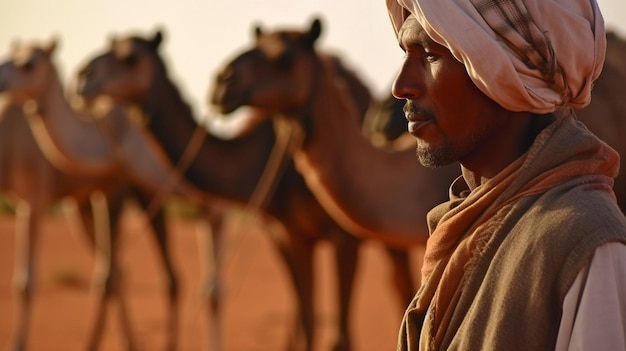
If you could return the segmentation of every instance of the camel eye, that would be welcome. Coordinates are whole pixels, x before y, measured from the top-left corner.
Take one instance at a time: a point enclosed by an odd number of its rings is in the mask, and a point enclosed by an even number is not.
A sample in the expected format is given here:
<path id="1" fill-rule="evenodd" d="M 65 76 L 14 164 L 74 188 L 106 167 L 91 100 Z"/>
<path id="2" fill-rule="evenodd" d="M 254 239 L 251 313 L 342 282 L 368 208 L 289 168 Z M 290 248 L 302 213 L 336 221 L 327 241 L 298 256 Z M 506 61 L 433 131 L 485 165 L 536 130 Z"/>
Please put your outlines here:
<path id="1" fill-rule="evenodd" d="M 29 59 L 22 61 L 24 62 L 19 62 L 19 67 L 25 70 L 32 70 L 34 67 L 34 60 L 33 58 L 29 58 Z"/>
<path id="2" fill-rule="evenodd" d="M 276 65 L 279 70 L 284 71 L 288 70 L 292 67 L 293 61 L 293 57 L 290 53 L 286 53 L 281 55 L 274 61 Z"/>
<path id="3" fill-rule="evenodd" d="M 123 62 L 128 65 L 134 65 L 137 61 L 137 55 L 133 53 L 131 53 L 124 57 Z"/>
<path id="4" fill-rule="evenodd" d="M 84 68 L 79 71 L 79 76 L 84 77 L 89 77 L 93 75 L 94 71 L 94 69 L 92 65 L 91 64 L 84 67 Z"/>
<path id="5" fill-rule="evenodd" d="M 31 70 L 34 66 L 34 57 L 31 55 L 17 55 L 13 60 L 13 64 L 17 67 L 24 70 Z"/>

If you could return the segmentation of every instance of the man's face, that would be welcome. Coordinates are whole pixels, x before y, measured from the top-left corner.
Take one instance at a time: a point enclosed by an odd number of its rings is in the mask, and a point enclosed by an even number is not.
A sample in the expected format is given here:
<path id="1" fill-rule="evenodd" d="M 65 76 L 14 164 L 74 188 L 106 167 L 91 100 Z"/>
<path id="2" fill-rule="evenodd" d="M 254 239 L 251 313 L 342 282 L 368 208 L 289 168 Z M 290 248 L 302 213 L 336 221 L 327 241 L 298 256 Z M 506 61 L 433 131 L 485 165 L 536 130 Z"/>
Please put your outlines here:
<path id="1" fill-rule="evenodd" d="M 431 40 L 418 22 L 413 16 L 408 16 L 399 33 L 399 44 L 405 52 L 404 62 L 393 86 L 393 93 L 397 98 L 406 99 L 405 111 L 409 132 L 417 138 L 417 154 L 420 161 L 425 167 L 435 167 L 442 166 L 458 161 L 469 164 L 488 161 L 490 149 L 498 145 L 495 137 L 507 119 L 508 112 L 486 96 L 474 85 L 467 73 L 463 64 L 456 60 L 447 48 Z"/>

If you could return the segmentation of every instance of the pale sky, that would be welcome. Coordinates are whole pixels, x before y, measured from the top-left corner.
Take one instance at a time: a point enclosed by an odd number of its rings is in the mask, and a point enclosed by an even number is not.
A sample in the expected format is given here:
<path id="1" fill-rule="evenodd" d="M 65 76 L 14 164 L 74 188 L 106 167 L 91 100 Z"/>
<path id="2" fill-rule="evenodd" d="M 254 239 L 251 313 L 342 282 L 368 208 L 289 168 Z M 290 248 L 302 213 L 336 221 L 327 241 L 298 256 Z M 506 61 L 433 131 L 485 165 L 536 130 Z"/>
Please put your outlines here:
<path id="1" fill-rule="evenodd" d="M 20 40 L 44 42 L 55 36 L 60 40 L 55 59 L 67 84 L 85 60 L 105 48 L 111 36 L 133 33 L 151 36 L 158 27 L 164 29 L 165 39 L 161 47 L 162 53 L 167 59 L 170 75 L 182 89 L 184 96 L 197 114 L 204 114 L 207 109 L 207 97 L 212 79 L 219 66 L 252 42 L 253 24 L 260 24 L 269 29 L 286 26 L 304 29 L 315 15 L 323 20 L 323 32 L 320 44 L 324 48 L 340 54 L 351 68 L 357 71 L 370 86 L 373 92 L 381 96 L 387 93 L 403 54 L 398 47 L 386 12 L 384 0 L 125 0 L 0 0 L 0 57 L 4 58 L 13 41 Z M 626 38 L 626 0 L 598 0 L 608 28 L 615 30 Z"/>

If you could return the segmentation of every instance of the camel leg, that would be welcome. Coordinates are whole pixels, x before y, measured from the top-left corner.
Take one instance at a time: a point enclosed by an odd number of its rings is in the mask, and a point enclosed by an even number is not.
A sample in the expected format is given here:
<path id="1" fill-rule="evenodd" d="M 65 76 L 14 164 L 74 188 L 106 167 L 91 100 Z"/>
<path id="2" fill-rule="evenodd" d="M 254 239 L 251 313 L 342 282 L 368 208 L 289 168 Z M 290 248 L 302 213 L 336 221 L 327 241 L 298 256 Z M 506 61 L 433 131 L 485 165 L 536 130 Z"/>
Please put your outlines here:
<path id="1" fill-rule="evenodd" d="M 166 350 L 171 351 L 175 350 L 178 338 L 179 316 L 179 286 L 176 273 L 174 268 L 169 249 L 164 209 L 160 208 L 154 215 L 151 220 L 157 243 L 161 261 L 164 267 L 167 281 L 168 305 L 168 322 L 167 329 Z"/>
<path id="2" fill-rule="evenodd" d="M 35 251 L 37 243 L 37 237 L 39 233 L 39 222 L 44 210 L 40 208 L 32 207 L 25 201 L 19 200 L 16 209 L 16 245 L 15 262 L 14 285 L 18 295 L 18 305 L 15 323 L 15 328 L 14 351 L 21 351 L 26 350 L 27 346 L 28 331 L 30 324 L 32 298 L 34 291 L 34 263 Z"/>
<path id="3" fill-rule="evenodd" d="M 159 255 L 162 264 L 165 270 L 167 282 L 169 316 L 166 329 L 166 346 L 165 350 L 172 351 L 176 349 L 178 337 L 179 317 L 179 310 L 178 306 L 179 300 L 179 285 L 176 272 L 174 268 L 169 249 L 165 211 L 163 207 L 159 207 L 154 213 L 147 213 L 150 217 L 148 219 L 151 225 L 155 237 Z M 137 198 L 140 204 L 143 209 L 148 209 L 151 203 L 151 197 L 148 197 L 143 194 L 137 194 Z"/>
<path id="4" fill-rule="evenodd" d="M 103 261 L 107 260 L 109 256 L 110 247 L 99 247 L 105 238 L 100 237 L 100 239 L 96 238 L 95 227 L 97 222 L 94 218 L 96 209 L 92 209 L 92 204 L 88 202 L 79 204 L 79 213 L 82 225 L 83 232 L 85 233 L 89 243 L 95 254 L 95 266 L 92 281 L 92 286 L 91 291 L 97 295 L 96 301 L 97 301 L 95 313 L 94 312 L 95 319 L 88 338 L 86 350 L 97 350 L 99 344 L 101 339 L 106 320 L 106 310 L 107 300 L 104 296 L 103 280 L 103 276 L 109 273 L 102 270 L 107 266 Z"/>
<path id="5" fill-rule="evenodd" d="M 337 338 L 332 349 L 334 351 L 348 351 L 352 349 L 350 333 L 350 317 L 351 297 L 353 290 L 358 264 L 358 253 L 360 240 L 355 237 L 344 232 L 339 232 L 342 234 L 333 237 L 333 243 L 335 250 L 335 260 L 337 275 L 339 318 Z"/>
<path id="6" fill-rule="evenodd" d="M 315 309 L 314 306 L 313 285 L 314 281 L 313 260 L 315 241 L 298 232 L 288 229 L 284 231 L 269 226 L 271 237 L 285 263 L 296 294 L 298 320 L 295 339 L 290 341 L 289 349 L 312 351 L 314 347 Z M 278 233 L 283 233 L 288 237 L 283 237 Z"/>
<path id="7" fill-rule="evenodd" d="M 124 200 L 125 196 L 116 196 L 108 202 L 106 198 L 103 198 L 102 205 L 105 210 L 95 210 L 99 217 L 94 228 L 96 232 L 96 238 L 103 237 L 106 239 L 108 234 L 108 244 L 110 248 L 108 253 L 108 260 L 103 262 L 109 265 L 109 268 L 103 271 L 109 272 L 109 276 L 102 276 L 104 283 L 100 286 L 104 286 L 105 290 L 103 295 L 105 299 L 110 301 L 113 298 L 117 301 L 119 313 L 121 328 L 126 343 L 125 348 L 129 351 L 136 350 L 130 320 L 127 300 L 121 288 L 123 279 L 122 271 L 119 266 L 119 235 L 122 229 L 121 217 L 124 206 Z M 111 204 L 107 209 L 107 203 Z M 105 240 L 97 240 L 98 243 Z M 108 217 L 106 214 L 108 209 Z M 98 246 L 106 246 L 106 244 Z M 105 254 L 103 257 L 107 258 Z M 103 223 L 102 225 L 97 223 Z"/>
<path id="8" fill-rule="evenodd" d="M 402 314 L 407 305 L 408 306 L 417 290 L 416 289 L 417 286 L 415 282 L 410 268 L 411 264 L 408 250 L 387 247 L 386 250 L 392 264 L 393 270 L 393 284 L 395 288 L 398 300 L 400 301 Z"/>
<path id="9" fill-rule="evenodd" d="M 205 209 L 208 228 L 206 226 L 203 231 L 198 231 L 198 238 L 200 254 L 199 256 L 204 259 L 203 265 L 206 274 L 201 292 L 201 296 L 206 303 L 207 313 L 207 324 L 210 325 L 205 335 L 204 349 L 207 351 L 218 351 L 222 349 L 221 338 L 221 265 L 221 257 L 224 219 L 225 214 L 219 210 L 211 209 Z"/>
<path id="10" fill-rule="evenodd" d="M 116 245 L 123 202 L 120 197 L 111 202 L 111 207 L 107 206 L 107 199 L 100 193 L 96 193 L 92 196 L 90 205 L 82 205 L 79 212 L 85 224 L 85 230 L 93 240 L 96 257 L 96 266 L 94 270 L 93 289 L 96 293 L 96 304 L 95 321 L 88 339 L 87 350 L 98 350 L 101 342 L 103 332 L 107 317 L 107 307 L 113 296 L 117 297 L 120 309 L 121 327 L 125 337 L 127 351 L 135 349 L 132 337 L 126 304 L 119 288 L 121 278 L 119 269 L 117 265 Z"/>

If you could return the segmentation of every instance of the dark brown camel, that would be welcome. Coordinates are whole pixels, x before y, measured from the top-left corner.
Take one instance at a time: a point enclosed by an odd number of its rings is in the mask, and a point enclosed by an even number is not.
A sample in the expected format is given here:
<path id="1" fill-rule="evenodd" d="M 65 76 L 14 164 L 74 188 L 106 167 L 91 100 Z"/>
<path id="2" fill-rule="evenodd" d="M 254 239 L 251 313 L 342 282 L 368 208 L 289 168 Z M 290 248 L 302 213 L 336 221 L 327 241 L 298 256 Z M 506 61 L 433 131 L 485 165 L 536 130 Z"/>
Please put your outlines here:
<path id="1" fill-rule="evenodd" d="M 273 187 L 261 209 L 269 223 L 276 222 L 283 228 L 270 230 L 271 237 L 288 268 L 296 292 L 300 317 L 299 326 L 304 335 L 301 341 L 305 350 L 314 350 L 313 250 L 320 240 L 329 240 L 335 248 L 339 291 L 339 322 L 334 350 L 349 350 L 351 340 L 349 334 L 349 302 L 357 266 L 357 252 L 359 240 L 343 231 L 326 213 L 308 190 L 302 178 L 295 170 L 287 157 L 280 173 L 275 178 Z M 117 100 L 138 104 L 148 117 L 147 126 L 161 143 L 172 163 L 179 160 L 199 127 L 188 104 L 184 101 L 178 89 L 168 76 L 166 65 L 160 56 L 158 49 L 162 41 L 162 32 L 157 32 L 152 38 L 130 37 L 112 42 L 109 51 L 92 59 L 80 73 L 79 92 L 88 99 L 105 93 Z M 273 123 L 266 119 L 237 140 L 226 140 L 207 134 L 185 174 L 186 179 L 199 188 L 212 195 L 228 199 L 238 206 L 246 206 L 253 197 L 278 138 Z M 212 227 L 214 267 L 217 267 L 213 277 L 207 277 L 206 282 L 212 293 L 208 298 L 214 318 L 219 321 L 219 262 L 222 218 L 220 212 L 225 209 L 212 207 L 209 220 Z M 389 249 L 395 268 L 395 282 L 402 305 L 415 293 L 406 250 Z M 356 78 L 351 76 L 354 86 L 353 94 L 363 103 L 363 111 L 369 103 L 371 94 Z M 213 339 L 209 342 L 218 347 L 219 329 L 208 333 Z M 338 65 L 335 74 L 351 75 Z"/>
<path id="2" fill-rule="evenodd" d="M 102 110 L 97 116 L 75 110 L 68 104 L 52 56 L 57 42 L 40 46 L 23 45 L 14 47 L 9 60 L 0 65 L 0 92 L 8 98 L 0 116 L 0 191 L 15 200 L 17 218 L 16 229 L 17 241 L 15 284 L 19 294 L 16 318 L 13 350 L 26 350 L 31 311 L 31 299 L 34 293 L 34 269 L 33 265 L 41 219 L 50 205 L 69 198 L 76 203 L 88 237 L 95 250 L 98 264 L 94 281 L 98 296 L 94 324 L 85 349 L 94 350 L 98 348 L 104 327 L 107 300 L 115 296 L 120 305 L 120 315 L 128 349 L 134 349 L 126 308 L 118 289 L 121 273 L 117 265 L 116 248 L 120 217 L 125 200 L 132 193 L 144 208 L 148 208 L 155 196 L 168 188 L 180 195 L 198 200 L 206 197 L 183 185 L 169 185 L 174 171 L 152 138 L 129 120 L 129 111 L 122 106 L 114 105 L 106 111 Z M 165 240 L 165 225 L 159 205 L 152 221 L 157 239 L 161 258 L 166 269 L 170 286 L 170 303 L 175 314 L 176 283 Z M 99 199 L 97 209 L 92 212 L 92 199 Z"/>
<path id="3" fill-rule="evenodd" d="M 426 213 L 434 206 L 446 200 L 448 186 L 460 172 L 458 166 L 435 169 L 426 169 L 418 165 L 414 151 L 390 151 L 377 148 L 362 134 L 362 115 L 350 94 L 347 84 L 334 74 L 334 62 L 314 48 L 321 31 L 321 22 L 315 19 L 307 31 L 279 30 L 266 33 L 257 28 L 255 44 L 226 64 L 217 77 L 211 101 L 225 114 L 245 105 L 266 111 L 273 116 L 282 116 L 298 123 L 305 132 L 304 142 L 294 155 L 296 167 L 304 177 L 308 186 L 331 216 L 351 233 L 404 248 L 424 244 L 428 236 Z"/>

